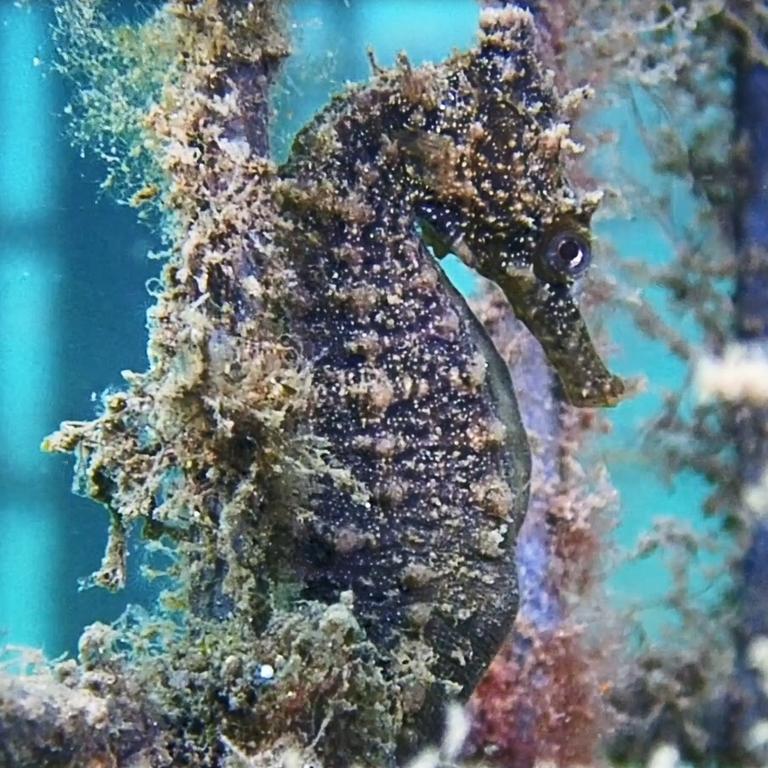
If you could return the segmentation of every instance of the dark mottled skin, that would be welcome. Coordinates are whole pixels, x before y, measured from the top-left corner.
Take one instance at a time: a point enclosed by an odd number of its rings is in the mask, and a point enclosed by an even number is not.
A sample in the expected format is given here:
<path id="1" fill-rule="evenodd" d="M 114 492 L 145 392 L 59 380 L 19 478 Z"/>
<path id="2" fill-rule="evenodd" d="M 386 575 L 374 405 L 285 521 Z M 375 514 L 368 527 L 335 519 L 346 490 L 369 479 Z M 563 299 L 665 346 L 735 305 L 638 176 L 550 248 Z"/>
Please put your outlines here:
<path id="1" fill-rule="evenodd" d="M 313 427 L 334 445 L 334 454 L 370 492 L 369 503 L 354 502 L 347 491 L 329 484 L 314 502 L 314 517 L 303 532 L 302 568 L 308 596 L 329 600 L 350 588 L 368 633 L 382 648 L 395 648 L 404 635 L 422 636 L 436 652 L 435 672 L 467 695 L 510 628 L 518 603 L 513 544 L 528 502 L 529 454 L 505 366 L 460 297 L 445 284 L 421 237 L 442 251 L 452 249 L 500 285 L 547 350 L 574 401 L 586 404 L 615 402 L 622 385 L 603 368 L 568 292 L 568 280 L 557 286 L 539 278 L 536 257 L 542 241 L 565 220 L 586 233 L 591 207 L 576 200 L 563 175 L 560 150 L 563 127 L 555 117 L 559 102 L 537 61 L 531 15 L 521 10 L 484 11 L 480 47 L 436 67 L 413 69 L 404 58 L 395 70 L 380 72 L 370 85 L 343 93 L 299 135 L 279 186 L 279 202 L 288 218 L 278 241 L 294 252 L 299 280 L 293 329 L 312 365 L 319 400 Z"/>
<path id="2" fill-rule="evenodd" d="M 368 504 L 354 502 L 347 491 L 328 483 L 323 496 L 315 501 L 316 515 L 309 528 L 304 552 L 306 595 L 331 601 L 350 587 L 369 635 L 382 647 L 393 648 L 403 630 L 417 637 L 421 631 L 438 653 L 437 673 L 470 691 L 514 619 L 518 599 L 514 563 L 514 537 L 527 505 L 529 456 L 506 369 L 496 365 L 492 376 L 465 306 L 445 289 L 438 266 L 419 240 L 412 209 L 402 195 L 376 186 L 363 199 L 374 211 L 370 222 L 356 226 L 332 217 L 296 242 L 301 250 L 301 324 L 302 351 L 312 363 L 319 400 L 313 428 L 333 444 L 333 454 L 371 492 Z M 306 225 L 307 210 L 299 214 Z"/>

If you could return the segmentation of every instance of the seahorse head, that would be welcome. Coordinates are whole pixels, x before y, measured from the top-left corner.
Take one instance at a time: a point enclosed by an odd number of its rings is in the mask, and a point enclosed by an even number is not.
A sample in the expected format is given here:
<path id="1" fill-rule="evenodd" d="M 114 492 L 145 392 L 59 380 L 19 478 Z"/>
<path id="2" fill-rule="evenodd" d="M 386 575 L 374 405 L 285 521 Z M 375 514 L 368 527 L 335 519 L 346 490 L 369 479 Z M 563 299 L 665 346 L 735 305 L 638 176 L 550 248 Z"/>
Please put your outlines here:
<path id="1" fill-rule="evenodd" d="M 407 156 L 423 237 L 441 255 L 451 250 L 502 288 L 516 313 L 537 337 L 561 380 L 566 399 L 577 405 L 614 405 L 625 390 L 622 381 L 608 372 L 592 343 L 571 291 L 590 266 L 592 257 L 590 219 L 598 203 L 600 194 L 577 195 L 567 179 L 564 157 L 580 149 L 569 137 L 570 127 L 561 117 L 564 106 L 554 87 L 553 76 L 541 63 L 540 44 L 532 13 L 518 7 L 483 9 L 479 44 L 473 51 L 454 57 L 444 76 L 440 102 L 422 128 L 405 130 L 398 138 Z"/>

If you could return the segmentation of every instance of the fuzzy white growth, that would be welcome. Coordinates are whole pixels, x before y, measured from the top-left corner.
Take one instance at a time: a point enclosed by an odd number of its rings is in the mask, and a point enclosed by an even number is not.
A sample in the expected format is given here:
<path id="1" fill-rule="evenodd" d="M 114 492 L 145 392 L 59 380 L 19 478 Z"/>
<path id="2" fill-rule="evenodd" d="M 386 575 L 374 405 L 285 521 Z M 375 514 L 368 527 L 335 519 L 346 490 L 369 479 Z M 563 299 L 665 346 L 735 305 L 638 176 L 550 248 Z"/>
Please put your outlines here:
<path id="1" fill-rule="evenodd" d="M 757 482 L 748 486 L 742 490 L 742 501 L 745 508 L 752 514 L 755 519 L 768 519 L 768 472 L 764 472 Z M 768 660 L 765 669 L 765 677 L 768 682 Z M 765 656 L 768 659 L 768 649 Z"/>
<path id="2" fill-rule="evenodd" d="M 760 674 L 763 691 L 768 691 L 768 637 L 761 636 L 754 639 L 750 644 L 747 651 L 749 665 Z M 747 735 L 747 746 L 754 751 L 764 751 L 768 745 L 768 722 L 764 719 L 755 723 L 750 729 Z"/>
<path id="3" fill-rule="evenodd" d="M 407 764 L 407 768 L 438 768 L 440 761 L 440 753 L 435 747 L 421 751 L 410 763 Z"/>
<path id="4" fill-rule="evenodd" d="M 524 26 L 533 26 L 533 17 L 529 10 L 510 6 L 499 8 L 487 7 L 482 10 L 480 14 L 480 23 L 481 29 L 486 30 L 496 27 L 509 28 Z"/>
<path id="5" fill-rule="evenodd" d="M 765 681 L 768 681 L 768 637 L 761 636 L 752 641 L 748 649 L 748 658 L 750 666 L 757 671 L 758 671 Z"/>
<path id="6" fill-rule="evenodd" d="M 446 724 L 441 749 L 442 756 L 449 761 L 457 758 L 469 734 L 470 726 L 470 721 L 465 712 L 463 707 L 457 703 L 453 702 L 447 707 L 446 714 Z"/>
<path id="7" fill-rule="evenodd" d="M 768 721 L 762 720 L 756 723 L 750 730 L 747 736 L 747 745 L 752 751 L 765 749 L 768 744 Z"/>
<path id="8" fill-rule="evenodd" d="M 439 750 L 433 747 L 428 748 L 420 752 L 412 761 L 408 763 L 407 768 L 437 768 L 441 766 L 457 764 L 462 749 L 469 734 L 471 723 L 463 707 L 456 702 L 452 702 L 446 709 L 445 729 Z"/>
<path id="9" fill-rule="evenodd" d="M 661 744 L 652 753 L 646 768 L 678 768 L 680 765 L 680 756 L 677 748 L 669 744 Z"/>
<path id="10" fill-rule="evenodd" d="M 733 343 L 726 347 L 721 357 L 709 356 L 701 358 L 698 362 L 695 373 L 695 387 L 701 402 L 719 400 L 730 403 L 746 403 L 752 405 L 768 405 L 768 355 L 761 344 Z"/>
<path id="11" fill-rule="evenodd" d="M 247 140 L 243 138 L 229 139 L 223 137 L 218 139 L 218 144 L 222 151 L 226 153 L 232 161 L 238 164 L 244 164 L 251 157 L 251 148 Z"/>

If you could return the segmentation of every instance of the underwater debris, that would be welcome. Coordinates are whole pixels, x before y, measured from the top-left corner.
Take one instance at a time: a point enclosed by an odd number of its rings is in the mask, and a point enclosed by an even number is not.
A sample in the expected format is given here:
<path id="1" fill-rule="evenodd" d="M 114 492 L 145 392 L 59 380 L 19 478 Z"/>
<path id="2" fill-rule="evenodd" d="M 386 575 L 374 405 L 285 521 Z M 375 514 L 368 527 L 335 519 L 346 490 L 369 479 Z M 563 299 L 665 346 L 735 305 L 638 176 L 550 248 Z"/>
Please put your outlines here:
<path id="1" fill-rule="evenodd" d="M 754 406 L 768 404 L 768 360 L 762 346 L 743 344 L 729 344 L 723 351 L 721 357 L 705 356 L 698 361 L 695 373 L 695 385 L 701 400 L 708 401 L 715 399 L 732 403 L 748 403 Z"/>
<path id="2" fill-rule="evenodd" d="M 147 31 L 114 36 L 94 0 L 63 4 L 62 25 L 75 18 L 64 45 L 83 43 L 75 63 L 60 67 L 79 82 L 88 82 L 88 52 L 96 44 L 97 70 L 128 68 L 127 84 L 141 82 L 144 60 L 122 52 L 160 33 L 169 58 L 143 76 L 154 85 L 143 113 L 132 98 L 116 99 L 98 131 L 116 131 L 125 144 L 117 168 L 127 162 L 128 198 L 159 212 L 169 252 L 150 315 L 149 371 L 125 374 L 125 390 L 105 396 L 102 414 L 92 422 L 66 422 L 44 447 L 77 455 L 76 487 L 109 509 L 112 530 L 99 583 L 116 588 L 125 580 L 124 533 L 133 525 L 174 552 L 173 589 L 162 596 L 163 613 L 105 633 L 97 626 L 84 635 L 79 664 L 69 677 L 73 692 L 91 684 L 109 713 L 102 748 L 114 760 L 196 765 L 278 764 L 289 749 L 328 765 L 391 765 L 439 736 L 446 699 L 466 699 L 507 634 L 517 611 L 514 543 L 528 500 L 529 451 L 506 366 L 473 314 L 443 276 L 422 239 L 457 253 L 499 284 L 548 353 L 569 398 L 580 404 L 613 404 L 624 387 L 599 361 L 569 290 L 589 262 L 588 220 L 598 198 L 575 196 L 562 170 L 563 154 L 574 150 L 551 78 L 539 63 L 533 16 L 519 9 L 483 10 L 479 47 L 436 66 L 412 67 L 404 56 L 393 70 L 378 71 L 370 84 L 344 92 L 299 135 L 288 162 L 278 169 L 267 156 L 268 89 L 285 50 L 278 3 L 168 2 L 144 25 Z M 30 765 L 38 745 L 30 741 L 14 756 Z M 97 100 L 83 105 L 89 120 L 98 120 Z M 18 701 L 35 682 L 22 681 Z M 63 765 L 77 761 L 62 750 Z"/>

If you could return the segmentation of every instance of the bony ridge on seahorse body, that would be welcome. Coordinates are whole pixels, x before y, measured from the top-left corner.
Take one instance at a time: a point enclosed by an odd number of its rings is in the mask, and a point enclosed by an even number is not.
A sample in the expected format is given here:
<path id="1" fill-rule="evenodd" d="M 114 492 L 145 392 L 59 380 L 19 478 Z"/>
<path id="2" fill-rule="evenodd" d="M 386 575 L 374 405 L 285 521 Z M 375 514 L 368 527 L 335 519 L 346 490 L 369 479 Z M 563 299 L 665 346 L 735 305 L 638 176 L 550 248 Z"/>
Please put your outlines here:
<path id="1" fill-rule="evenodd" d="M 412 68 L 403 56 L 394 70 L 379 71 L 370 85 L 348 89 L 299 134 L 275 192 L 285 218 L 276 243 L 293 252 L 298 276 L 290 327 L 312 365 L 318 403 L 311 427 L 334 447 L 334 455 L 371 494 L 365 502 L 328 481 L 311 501 L 312 515 L 297 525 L 297 561 L 307 596 L 331 601 L 347 589 L 353 591 L 356 611 L 370 637 L 389 655 L 388 673 L 408 684 L 418 656 L 436 677 L 433 687 L 413 696 L 407 716 L 422 729 L 443 694 L 467 696 L 511 627 L 518 601 L 513 545 L 527 505 L 530 464 L 528 448 L 506 366 L 460 296 L 447 285 L 423 241 L 443 252 L 451 248 L 503 288 L 515 311 L 538 338 L 560 376 L 569 401 L 584 405 L 615 403 L 622 393 L 622 381 L 606 372 L 568 289 L 589 264 L 589 221 L 595 198 L 577 199 L 564 176 L 561 151 L 568 138 L 550 76 L 540 67 L 533 16 L 523 9 L 484 9 L 479 46 L 440 65 Z"/>

